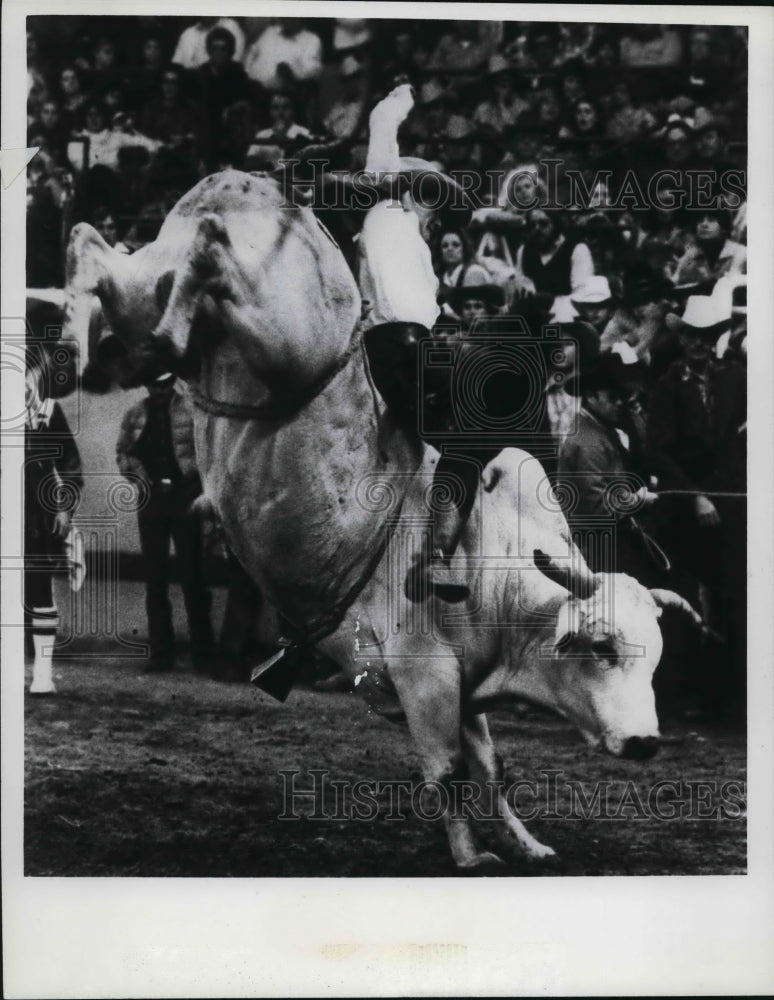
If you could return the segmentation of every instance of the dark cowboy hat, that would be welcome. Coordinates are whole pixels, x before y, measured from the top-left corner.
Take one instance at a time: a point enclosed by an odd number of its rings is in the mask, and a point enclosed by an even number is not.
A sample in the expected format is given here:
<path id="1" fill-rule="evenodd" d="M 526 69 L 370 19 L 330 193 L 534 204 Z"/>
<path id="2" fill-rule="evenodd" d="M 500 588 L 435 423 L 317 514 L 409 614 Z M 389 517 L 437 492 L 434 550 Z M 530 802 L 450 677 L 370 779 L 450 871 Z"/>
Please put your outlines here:
<path id="1" fill-rule="evenodd" d="M 596 329 L 586 322 L 578 320 L 558 324 L 559 341 L 571 340 L 575 342 L 577 347 L 577 358 L 581 370 L 596 359 L 600 352 L 600 336 Z M 552 340 L 546 342 L 547 346 L 552 348 L 556 342 Z"/>
<path id="2" fill-rule="evenodd" d="M 624 275 L 623 302 L 629 307 L 642 305 L 673 297 L 675 289 L 673 284 L 662 274 L 651 268 L 642 267 L 631 270 Z"/>
<path id="3" fill-rule="evenodd" d="M 461 227 L 467 226 L 471 219 L 474 206 L 465 189 L 450 176 L 443 172 L 437 164 L 418 157 L 401 157 L 399 165 L 399 191 L 408 190 L 416 202 L 430 208 L 437 209 L 441 217 Z"/>
<path id="4" fill-rule="evenodd" d="M 459 312 L 464 302 L 471 299 L 481 299 L 488 308 L 498 308 L 503 306 L 505 302 L 505 293 L 503 288 L 493 283 L 463 285 L 452 289 L 446 294 L 446 300 L 455 311 Z"/>
<path id="5" fill-rule="evenodd" d="M 701 335 L 704 339 L 717 340 L 722 333 L 729 329 L 731 324 L 730 303 L 727 304 L 718 297 L 709 295 L 693 295 L 688 298 L 682 317 L 672 313 L 666 314 L 666 323 L 669 329 L 678 333 L 686 332 Z"/>
<path id="6" fill-rule="evenodd" d="M 581 368 L 580 372 L 566 382 L 566 391 L 572 395 L 579 396 L 602 389 L 617 389 L 624 393 L 628 393 L 642 386 L 645 381 L 647 370 L 642 361 L 626 364 L 618 353 L 607 352 L 599 355 Z"/>

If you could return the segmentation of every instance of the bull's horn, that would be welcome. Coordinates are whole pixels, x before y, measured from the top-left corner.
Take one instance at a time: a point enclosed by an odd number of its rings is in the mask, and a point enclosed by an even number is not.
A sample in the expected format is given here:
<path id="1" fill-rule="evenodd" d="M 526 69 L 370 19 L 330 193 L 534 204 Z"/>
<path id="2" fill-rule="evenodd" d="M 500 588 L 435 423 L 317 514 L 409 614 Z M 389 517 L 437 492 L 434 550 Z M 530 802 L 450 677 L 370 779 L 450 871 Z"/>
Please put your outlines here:
<path id="1" fill-rule="evenodd" d="M 584 599 L 590 597 L 596 590 L 600 582 L 599 576 L 593 574 L 583 559 L 578 563 L 575 559 L 571 565 L 562 565 L 540 550 L 536 548 L 533 552 L 533 558 L 536 566 L 547 577 L 567 590 L 575 596 Z"/>
<path id="2" fill-rule="evenodd" d="M 680 611 L 688 616 L 696 627 L 700 629 L 702 633 L 721 642 L 723 637 L 707 626 L 701 617 L 688 601 L 676 593 L 667 589 L 650 588 L 650 593 L 659 608 L 669 608 Z"/>

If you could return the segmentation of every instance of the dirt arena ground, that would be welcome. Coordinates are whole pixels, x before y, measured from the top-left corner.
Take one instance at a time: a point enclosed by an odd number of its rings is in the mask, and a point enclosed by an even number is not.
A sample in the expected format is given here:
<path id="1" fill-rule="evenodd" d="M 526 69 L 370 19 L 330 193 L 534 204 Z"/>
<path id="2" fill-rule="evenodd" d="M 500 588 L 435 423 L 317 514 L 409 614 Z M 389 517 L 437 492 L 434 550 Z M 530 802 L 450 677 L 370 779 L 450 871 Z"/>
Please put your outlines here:
<path id="1" fill-rule="evenodd" d="M 137 659 L 61 658 L 55 662 L 56 697 L 25 699 L 25 874 L 41 876 L 448 876 L 454 874 L 441 823 L 413 814 L 409 795 L 393 800 L 389 790 L 369 785 L 375 802 L 368 821 L 353 819 L 347 798 L 340 816 L 329 785 L 315 805 L 308 795 L 296 800 L 299 819 L 280 818 L 286 806 L 282 791 L 292 779 L 279 772 L 295 770 L 296 789 L 310 788 L 312 768 L 327 770 L 329 779 L 348 781 L 422 780 L 407 730 L 373 715 L 354 693 L 325 694 L 298 687 L 282 705 L 246 685 L 220 683 L 197 675 L 184 665 L 172 675 L 146 675 Z M 544 866 L 513 860 L 507 872 L 514 875 L 741 874 L 746 866 L 745 776 L 746 740 L 744 733 L 679 723 L 664 728 L 665 742 L 658 756 L 642 765 L 589 752 L 568 723 L 532 710 L 522 717 L 497 712 L 490 719 L 495 742 L 506 763 L 506 783 L 533 781 L 514 790 L 516 806 L 532 834 L 555 849 L 559 859 Z"/>

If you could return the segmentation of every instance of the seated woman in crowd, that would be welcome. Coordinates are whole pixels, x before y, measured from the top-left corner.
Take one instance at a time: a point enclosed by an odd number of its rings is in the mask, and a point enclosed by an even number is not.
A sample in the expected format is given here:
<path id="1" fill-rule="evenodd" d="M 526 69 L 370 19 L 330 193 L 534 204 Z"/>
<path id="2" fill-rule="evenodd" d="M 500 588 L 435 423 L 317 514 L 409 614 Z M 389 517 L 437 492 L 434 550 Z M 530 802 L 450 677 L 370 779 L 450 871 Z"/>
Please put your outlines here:
<path id="1" fill-rule="evenodd" d="M 589 98 L 583 97 L 572 104 L 568 115 L 558 134 L 560 139 L 574 138 L 578 139 L 599 138 L 605 135 L 606 125 L 604 114 L 599 105 Z"/>
<path id="2" fill-rule="evenodd" d="M 708 281 L 713 282 L 724 276 L 746 273 L 747 252 L 745 247 L 730 238 L 731 220 L 730 212 L 722 209 L 707 211 L 695 211 L 692 229 L 693 244 L 689 246 L 678 262 L 673 275 L 674 284 L 681 285 Z"/>
<path id="3" fill-rule="evenodd" d="M 67 65 L 62 68 L 59 79 L 61 95 L 61 105 L 68 118 L 70 124 L 77 127 L 82 123 L 84 108 L 87 102 L 87 96 L 83 87 L 81 71 L 74 65 Z"/>
<path id="4" fill-rule="evenodd" d="M 444 312 L 454 312 L 450 302 L 452 291 L 465 285 L 479 285 L 489 282 L 489 274 L 483 266 L 475 261 L 473 248 L 467 234 L 460 230 L 448 229 L 441 232 L 437 245 L 435 268 L 439 278 L 440 287 L 439 296 L 445 306 Z"/>

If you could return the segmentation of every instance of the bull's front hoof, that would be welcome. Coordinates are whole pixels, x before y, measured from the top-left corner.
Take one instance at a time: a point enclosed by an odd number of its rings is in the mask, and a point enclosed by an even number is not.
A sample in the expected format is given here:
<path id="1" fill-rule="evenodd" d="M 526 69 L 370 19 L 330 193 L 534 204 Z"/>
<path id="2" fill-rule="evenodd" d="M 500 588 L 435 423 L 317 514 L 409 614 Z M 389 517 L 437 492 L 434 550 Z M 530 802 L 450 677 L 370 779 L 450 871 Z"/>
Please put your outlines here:
<path id="1" fill-rule="evenodd" d="M 472 877 L 476 877 L 502 875 L 508 870 L 508 865 L 503 859 L 493 853 L 488 851 L 483 851 L 468 862 L 457 866 L 459 874 Z"/>
<path id="2" fill-rule="evenodd" d="M 525 850 L 523 855 L 530 863 L 550 863 L 552 859 L 558 860 L 555 850 L 545 845 L 537 843 Z"/>

